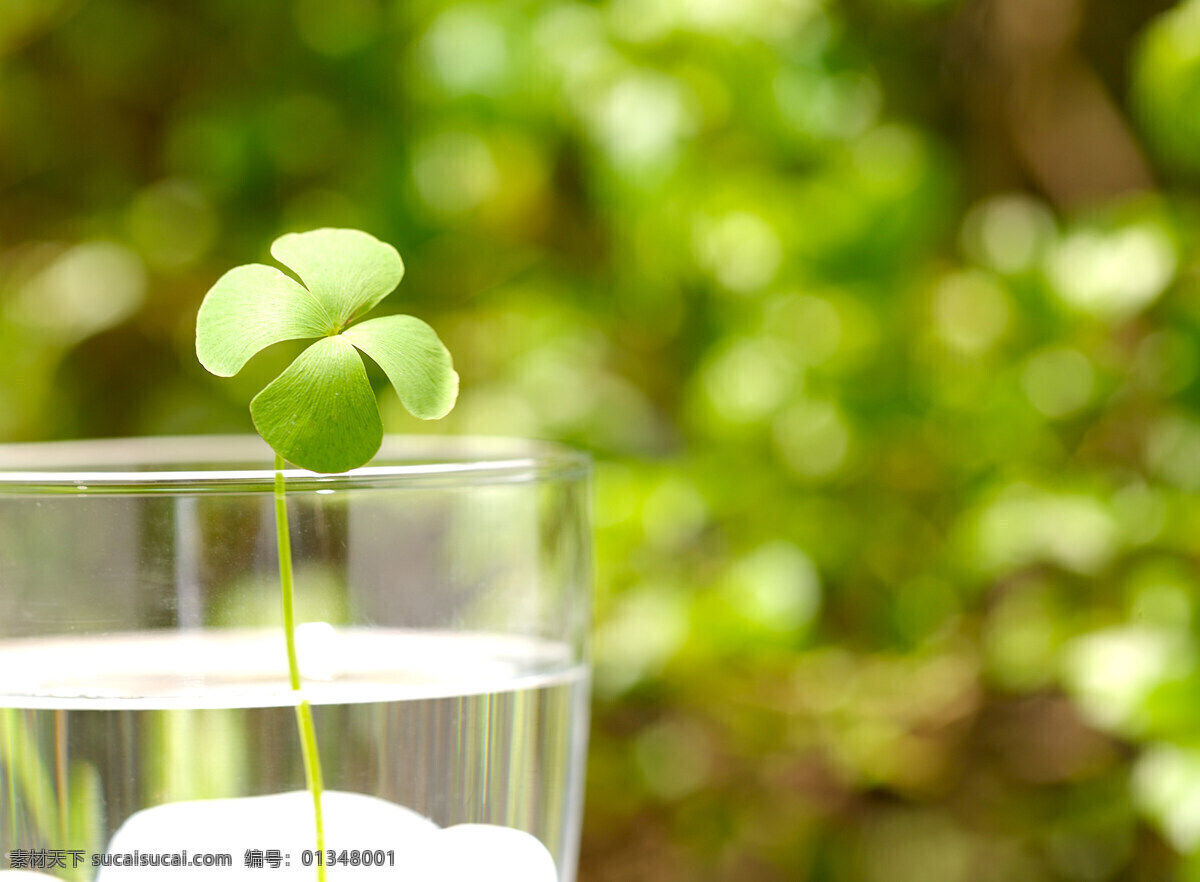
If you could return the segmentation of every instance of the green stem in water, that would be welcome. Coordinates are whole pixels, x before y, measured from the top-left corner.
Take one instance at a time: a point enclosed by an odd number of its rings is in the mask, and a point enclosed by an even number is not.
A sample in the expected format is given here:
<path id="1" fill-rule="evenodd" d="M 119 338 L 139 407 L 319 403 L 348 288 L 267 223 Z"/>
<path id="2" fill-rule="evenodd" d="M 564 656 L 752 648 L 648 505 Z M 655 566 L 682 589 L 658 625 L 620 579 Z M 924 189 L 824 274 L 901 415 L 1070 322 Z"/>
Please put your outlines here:
<path id="1" fill-rule="evenodd" d="M 284 626 L 286 640 L 290 686 L 293 691 L 300 691 L 301 685 L 295 635 L 293 574 L 286 502 L 283 457 L 277 453 L 275 457 L 275 514 Z M 316 848 L 318 854 L 323 855 L 325 851 L 324 827 L 322 805 L 323 782 L 318 748 L 310 703 L 305 698 L 295 708 L 308 788 L 312 796 L 314 813 Z M 326 874 L 323 860 L 318 860 L 316 867 L 318 882 L 325 882 Z"/>

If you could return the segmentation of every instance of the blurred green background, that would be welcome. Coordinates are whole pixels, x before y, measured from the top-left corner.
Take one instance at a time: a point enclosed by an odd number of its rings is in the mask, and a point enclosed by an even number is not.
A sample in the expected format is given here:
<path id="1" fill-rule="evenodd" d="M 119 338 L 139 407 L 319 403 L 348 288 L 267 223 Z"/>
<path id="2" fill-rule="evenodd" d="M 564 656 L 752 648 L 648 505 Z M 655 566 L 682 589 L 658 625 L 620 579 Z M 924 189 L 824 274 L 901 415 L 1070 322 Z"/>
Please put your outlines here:
<path id="1" fill-rule="evenodd" d="M 262 259 L 276 234 L 319 226 L 360 226 L 401 249 L 408 278 L 383 307 L 428 319 L 449 344 L 464 382 L 459 407 L 443 424 L 419 425 L 384 395 L 388 430 L 531 435 L 576 443 L 597 455 L 597 674 L 581 882 L 1200 880 L 1200 623 L 1196 614 L 1200 498 L 1200 0 L 466 0 L 0 0 L 0 441 L 251 430 L 245 403 L 286 361 L 267 352 L 234 381 L 213 381 L 193 358 L 194 313 L 205 290 L 229 266 Z"/>

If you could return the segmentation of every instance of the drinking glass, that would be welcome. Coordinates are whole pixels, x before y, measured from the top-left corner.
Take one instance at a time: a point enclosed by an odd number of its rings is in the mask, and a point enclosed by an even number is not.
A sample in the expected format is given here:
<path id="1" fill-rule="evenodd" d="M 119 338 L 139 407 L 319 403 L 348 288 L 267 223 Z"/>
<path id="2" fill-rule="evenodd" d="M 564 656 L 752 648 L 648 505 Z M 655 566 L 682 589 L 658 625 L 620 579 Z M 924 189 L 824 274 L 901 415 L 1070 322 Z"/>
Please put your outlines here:
<path id="1" fill-rule="evenodd" d="M 372 464 L 337 476 L 287 469 L 279 485 L 271 451 L 256 437 L 207 436 L 0 446 L 0 880 L 27 870 L 55 878 L 110 882 L 138 878 L 362 878 L 449 882 L 476 878 L 574 882 L 579 841 L 588 715 L 591 569 L 587 457 L 554 444 L 486 438 L 389 437 Z M 300 702 L 309 702 L 323 786 L 324 849 L 317 849 L 314 801 L 296 718 Z M 291 689 L 281 597 L 280 523 L 290 547 L 300 691 Z"/>

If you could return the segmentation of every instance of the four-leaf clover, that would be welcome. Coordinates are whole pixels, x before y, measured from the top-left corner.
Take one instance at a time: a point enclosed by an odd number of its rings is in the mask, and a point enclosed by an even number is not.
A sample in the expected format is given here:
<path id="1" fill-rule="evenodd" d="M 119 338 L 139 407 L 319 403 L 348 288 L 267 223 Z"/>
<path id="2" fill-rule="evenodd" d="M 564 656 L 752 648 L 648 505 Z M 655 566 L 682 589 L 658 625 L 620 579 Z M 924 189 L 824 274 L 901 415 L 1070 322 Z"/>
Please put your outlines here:
<path id="1" fill-rule="evenodd" d="M 216 376 L 236 375 L 251 357 L 269 345 L 286 340 L 318 338 L 252 400 L 250 409 L 255 428 L 274 450 L 293 464 L 317 472 L 341 472 L 366 464 L 380 448 L 383 422 L 360 353 L 367 355 L 383 369 L 407 410 L 422 420 L 444 417 L 457 399 L 458 381 L 449 352 L 429 325 L 409 315 L 392 315 L 357 321 L 397 286 L 405 270 L 397 250 L 363 232 L 341 228 L 287 234 L 272 242 L 271 255 L 295 273 L 300 282 L 271 266 L 252 264 L 234 268 L 221 277 L 206 294 L 197 316 L 196 351 L 201 364 Z"/>

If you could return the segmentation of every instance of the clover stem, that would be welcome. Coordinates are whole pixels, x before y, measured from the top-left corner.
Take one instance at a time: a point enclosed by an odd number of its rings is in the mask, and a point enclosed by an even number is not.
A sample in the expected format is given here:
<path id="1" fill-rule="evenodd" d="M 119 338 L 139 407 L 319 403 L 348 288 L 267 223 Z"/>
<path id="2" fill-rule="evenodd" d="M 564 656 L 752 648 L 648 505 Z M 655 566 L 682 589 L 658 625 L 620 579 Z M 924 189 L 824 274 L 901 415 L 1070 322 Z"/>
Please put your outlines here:
<path id="1" fill-rule="evenodd" d="M 287 649 L 290 688 L 295 692 L 301 691 L 301 684 L 295 636 L 294 585 L 286 499 L 286 489 L 283 471 L 285 465 L 282 456 L 276 453 L 274 483 L 276 532 L 283 612 L 283 619 Z M 313 802 L 317 859 L 316 866 L 318 882 L 325 882 L 326 874 L 323 859 L 325 848 L 322 803 L 323 782 L 320 759 L 310 703 L 304 698 L 295 708 L 307 783 Z"/>

